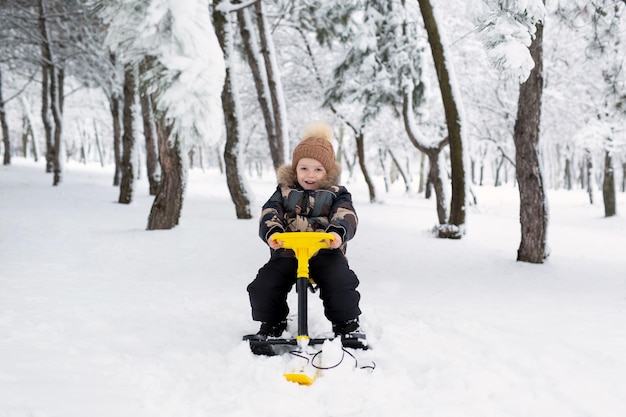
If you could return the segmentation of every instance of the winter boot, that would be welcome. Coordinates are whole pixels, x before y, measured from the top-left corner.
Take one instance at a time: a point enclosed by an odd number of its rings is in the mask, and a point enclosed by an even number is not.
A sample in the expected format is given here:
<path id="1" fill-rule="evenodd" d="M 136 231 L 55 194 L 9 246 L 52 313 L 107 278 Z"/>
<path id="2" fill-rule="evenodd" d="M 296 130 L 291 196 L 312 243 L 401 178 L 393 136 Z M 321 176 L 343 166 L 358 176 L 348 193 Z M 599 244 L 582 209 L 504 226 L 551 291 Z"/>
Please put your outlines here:
<path id="1" fill-rule="evenodd" d="M 359 349 L 368 349 L 366 335 L 360 329 L 358 318 L 339 323 L 333 323 L 333 331 L 337 337 L 341 337 L 343 347 Z"/>
<path id="2" fill-rule="evenodd" d="M 260 327 L 259 331 L 255 334 L 248 334 L 243 337 L 243 341 L 249 341 L 252 353 L 257 355 L 272 356 L 276 354 L 270 342 L 264 343 L 270 338 L 280 338 L 284 330 L 286 330 L 287 324 L 287 320 L 273 323 L 263 322 Z"/>
<path id="3" fill-rule="evenodd" d="M 287 325 L 287 321 L 285 320 L 275 323 L 262 322 L 259 330 L 256 334 L 265 338 L 272 337 L 277 338 L 281 336 L 284 330 L 286 330 Z"/>
<path id="4" fill-rule="evenodd" d="M 358 319 L 353 319 L 343 322 L 337 323 L 333 323 L 332 327 L 335 335 L 338 336 L 346 335 L 355 332 L 359 331 L 359 323 Z"/>

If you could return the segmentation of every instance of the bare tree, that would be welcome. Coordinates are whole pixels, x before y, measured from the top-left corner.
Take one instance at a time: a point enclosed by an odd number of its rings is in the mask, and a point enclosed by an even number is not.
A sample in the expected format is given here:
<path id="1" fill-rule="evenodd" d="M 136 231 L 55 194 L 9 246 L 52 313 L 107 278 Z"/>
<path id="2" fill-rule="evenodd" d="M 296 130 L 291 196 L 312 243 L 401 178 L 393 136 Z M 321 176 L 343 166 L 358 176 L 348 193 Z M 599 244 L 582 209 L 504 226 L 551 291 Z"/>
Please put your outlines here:
<path id="1" fill-rule="evenodd" d="M 47 152 L 48 166 L 52 168 L 53 176 L 53 185 L 58 185 L 62 178 L 61 153 L 63 125 L 62 109 L 63 91 L 63 70 L 59 67 L 60 63 L 56 58 L 56 51 L 54 50 L 48 22 L 47 0 L 38 0 L 39 20 L 39 28 L 41 37 L 42 65 L 43 78 L 48 81 L 43 83 L 44 89 L 42 92 L 42 114 L 44 118 L 44 124 L 49 123 L 52 128 L 51 142 L 48 143 L 49 147 Z M 48 103 L 54 124 L 50 123 L 49 115 L 47 111 L 48 107 Z M 44 87 L 48 87 L 47 91 Z"/>
<path id="2" fill-rule="evenodd" d="M 545 192 L 539 156 L 539 138 L 542 94 L 543 90 L 543 59 L 542 55 L 543 29 L 543 24 L 538 22 L 535 36 L 530 47 L 530 52 L 536 66 L 531 70 L 529 78 L 520 87 L 517 117 L 514 130 L 514 141 L 516 149 L 516 175 L 519 186 L 520 202 L 521 241 L 518 251 L 517 260 L 532 263 L 543 263 L 548 256 L 547 241 L 547 233 L 549 214 L 547 196 Z"/>
<path id="3" fill-rule="evenodd" d="M 285 163 L 285 144 L 288 139 L 286 127 L 286 112 L 281 81 L 273 45 L 272 37 L 267 24 L 261 1 L 257 0 L 254 5 L 256 21 L 256 28 L 249 9 L 250 3 L 236 10 L 239 30 L 241 37 L 245 56 L 251 71 L 255 87 L 257 91 L 257 97 L 263 117 L 273 164 L 275 169 Z"/>
<path id="4" fill-rule="evenodd" d="M 441 168 L 444 163 L 442 161 L 441 152 L 448 144 L 447 138 L 437 141 L 429 141 L 421 134 L 414 121 L 413 110 L 410 97 L 412 93 L 412 83 L 405 79 L 404 93 L 403 120 L 407 134 L 412 144 L 424 154 L 428 158 L 429 164 L 428 182 L 434 187 L 436 200 L 436 207 L 439 225 L 445 225 L 448 217 L 447 204 L 447 197 L 445 191 L 444 183 L 447 179 L 445 175 L 445 168 Z"/>
<path id="5" fill-rule="evenodd" d="M 218 40 L 224 55 L 224 59 L 227 63 L 224 84 L 221 96 L 226 132 L 226 143 L 224 153 L 226 179 L 231 198 L 234 204 L 237 218 L 242 219 L 248 219 L 252 217 L 249 199 L 242 176 L 240 164 L 240 144 L 241 130 L 240 107 L 236 79 L 233 73 L 233 39 L 231 15 L 220 11 L 218 6 L 221 0 L 214 0 L 213 7 L 213 22 Z"/>
<path id="6" fill-rule="evenodd" d="M 620 25 L 626 7 L 611 1 L 604 0 L 593 3 L 592 18 L 593 35 L 589 42 L 589 50 L 593 57 L 597 58 L 602 70 L 604 97 L 602 103 L 602 107 L 598 110 L 597 119 L 604 122 L 608 127 L 609 132 L 607 137 L 602 138 L 602 145 L 604 152 L 603 182 L 602 187 L 605 216 L 610 217 L 616 215 L 616 190 L 614 170 L 614 155 L 620 146 L 616 132 L 621 129 L 626 118 L 626 95 L 624 91 L 626 84 L 626 77 L 624 73 L 624 42 L 623 29 Z M 621 147 L 626 146 L 626 141 L 622 140 Z"/>
<path id="7" fill-rule="evenodd" d="M 257 0 L 254 6 L 259 34 L 261 53 L 263 57 L 264 67 L 267 74 L 267 80 L 272 106 L 272 111 L 274 123 L 274 129 L 276 137 L 276 146 L 279 150 L 278 155 L 279 159 L 285 160 L 285 155 L 289 140 L 288 130 L 287 113 L 280 72 L 280 68 L 277 57 L 270 25 L 267 19 L 267 15 L 264 9 L 262 0 Z"/>
<path id="8" fill-rule="evenodd" d="M 439 237 L 458 239 L 462 237 L 465 232 L 467 193 L 465 157 L 463 130 L 463 120 L 461 99 L 456 84 L 452 64 L 446 57 L 447 52 L 442 37 L 439 24 L 437 20 L 430 0 L 418 0 L 430 44 L 444 107 L 448 132 L 448 142 L 450 147 L 451 177 L 452 191 L 449 217 L 446 223 L 440 226 L 438 231 Z M 431 163 L 433 158 L 429 156 Z"/>
<path id="9" fill-rule="evenodd" d="M 523 3 L 519 2 L 504 2 L 494 3 L 483 0 L 487 5 L 488 13 L 478 16 L 477 22 L 484 34 L 486 46 L 492 57 L 495 66 L 507 77 L 521 81 L 518 99 L 517 113 L 513 136 L 516 152 L 515 165 L 520 197 L 521 240 L 516 260 L 534 263 L 543 263 L 549 253 L 547 247 L 547 231 L 549 216 L 547 196 L 545 191 L 540 159 L 539 141 L 543 87 L 543 20 L 545 16 L 545 5 L 541 0 Z M 509 62 L 503 53 L 512 47 L 528 53 L 524 58 Z M 526 40 L 530 41 L 528 50 Z"/>

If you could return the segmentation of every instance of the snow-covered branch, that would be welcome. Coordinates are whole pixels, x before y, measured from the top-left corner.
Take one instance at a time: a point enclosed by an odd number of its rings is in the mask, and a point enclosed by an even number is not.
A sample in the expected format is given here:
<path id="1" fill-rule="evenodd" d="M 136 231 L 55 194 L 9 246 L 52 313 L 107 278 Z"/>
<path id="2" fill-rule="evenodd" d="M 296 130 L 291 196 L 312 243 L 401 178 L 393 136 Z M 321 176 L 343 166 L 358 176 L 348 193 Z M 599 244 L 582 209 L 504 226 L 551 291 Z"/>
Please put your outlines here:
<path id="1" fill-rule="evenodd" d="M 196 141 L 218 140 L 222 117 L 220 98 L 225 72 L 222 52 L 214 32 L 207 3 L 202 0 L 113 0 L 106 2 L 101 14 L 109 27 L 106 43 L 119 55 L 122 62 L 139 63 L 147 56 L 153 57 L 159 70 L 151 72 L 147 91 L 157 93 L 156 105 L 159 110 L 166 112 L 168 120 L 173 123 L 173 134 Z"/>
<path id="2" fill-rule="evenodd" d="M 499 70 L 502 77 L 516 80 L 521 83 L 527 79 L 535 64 L 529 50 L 538 23 L 542 22 L 546 14 L 545 6 L 541 0 L 470 0 L 467 4 L 467 15 L 476 26 L 480 36 L 487 49 L 488 55 L 495 68 Z"/>
<path id="3" fill-rule="evenodd" d="M 242 3 L 236 4 L 231 1 L 221 1 L 217 7 L 217 10 L 222 13 L 225 14 L 236 12 L 251 6 L 261 0 L 248 0 Z"/>

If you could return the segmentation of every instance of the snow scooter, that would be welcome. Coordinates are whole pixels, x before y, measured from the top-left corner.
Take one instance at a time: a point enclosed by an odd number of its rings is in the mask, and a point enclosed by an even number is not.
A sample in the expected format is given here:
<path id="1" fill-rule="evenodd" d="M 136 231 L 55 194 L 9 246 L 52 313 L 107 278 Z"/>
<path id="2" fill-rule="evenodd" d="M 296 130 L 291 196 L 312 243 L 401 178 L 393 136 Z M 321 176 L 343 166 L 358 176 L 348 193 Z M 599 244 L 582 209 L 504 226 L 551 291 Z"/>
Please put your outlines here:
<path id="1" fill-rule="evenodd" d="M 315 284 L 309 276 L 309 261 L 320 249 L 328 248 L 327 241 L 332 241 L 334 236 L 329 233 L 319 232 L 287 232 L 274 235 L 274 240 L 283 242 L 283 248 L 293 250 L 297 259 L 296 287 L 298 303 L 298 319 L 297 338 L 269 338 L 255 334 L 243 336 L 243 340 L 248 341 L 252 352 L 258 355 L 272 356 L 278 354 L 281 346 L 295 346 L 295 355 L 302 354 L 308 354 L 310 345 L 322 344 L 328 339 L 324 338 L 310 338 L 308 334 L 308 319 L 307 315 L 308 305 L 307 290 L 316 291 Z M 314 380 L 319 368 L 314 370 L 313 375 L 304 368 L 285 373 L 287 380 L 301 384 L 310 385 Z M 340 337 L 344 348 L 369 349 L 364 334 L 357 333 Z"/>

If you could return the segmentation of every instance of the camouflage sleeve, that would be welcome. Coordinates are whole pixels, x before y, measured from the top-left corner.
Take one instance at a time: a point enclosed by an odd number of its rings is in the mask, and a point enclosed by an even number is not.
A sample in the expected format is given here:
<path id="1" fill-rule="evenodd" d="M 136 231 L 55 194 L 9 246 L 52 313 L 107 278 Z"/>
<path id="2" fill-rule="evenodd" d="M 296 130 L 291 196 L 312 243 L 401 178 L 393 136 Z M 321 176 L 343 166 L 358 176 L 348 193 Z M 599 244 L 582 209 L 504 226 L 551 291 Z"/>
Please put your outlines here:
<path id="1" fill-rule="evenodd" d="M 284 208 L 282 202 L 282 197 L 280 188 L 278 187 L 277 189 L 265 204 L 263 205 L 259 223 L 259 236 L 265 243 L 273 233 L 281 233 L 285 231 L 284 214 Z"/>
<path id="2" fill-rule="evenodd" d="M 353 238 L 356 232 L 358 220 L 352 201 L 351 194 L 344 187 L 340 187 L 330 213 L 330 223 L 326 230 L 328 232 L 336 232 L 341 236 L 343 241 L 346 242 Z"/>

